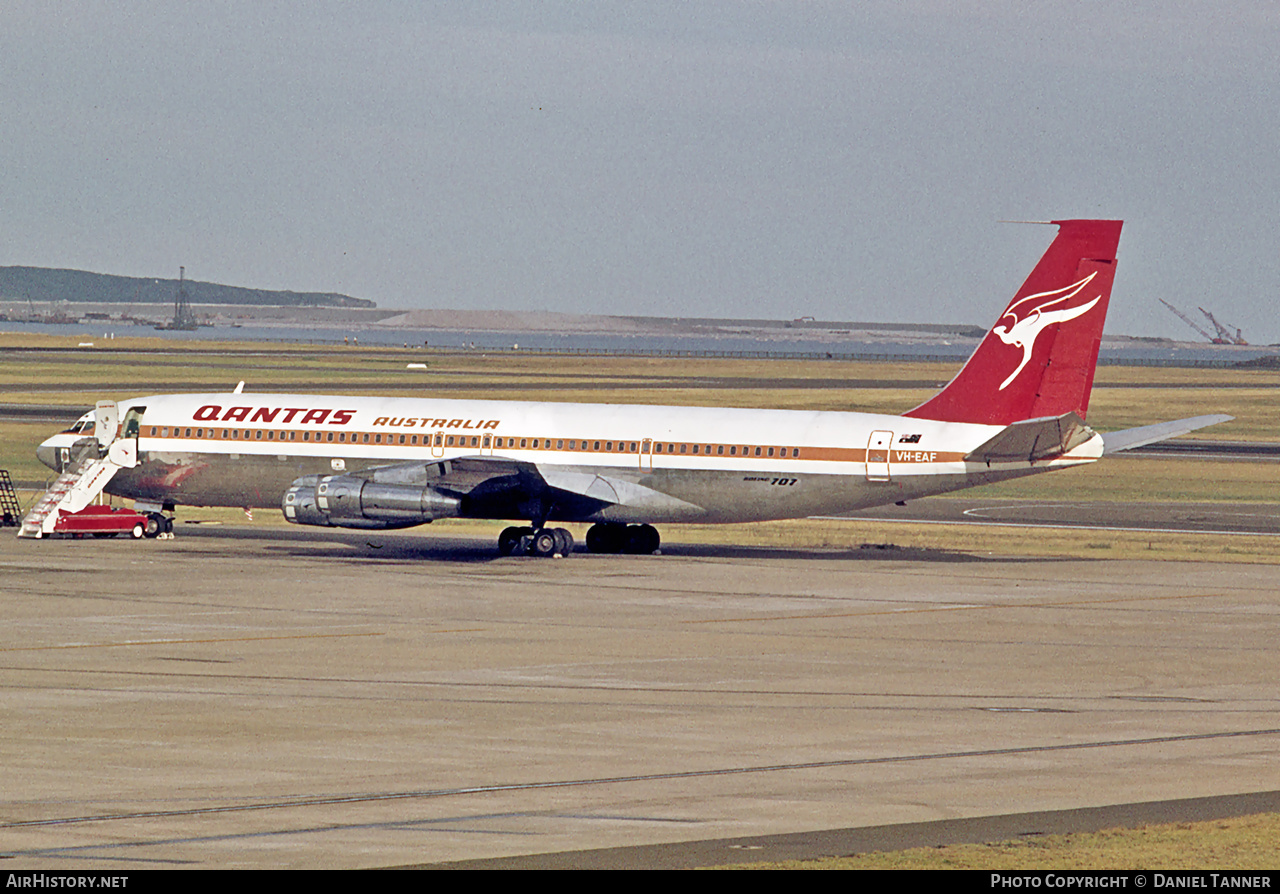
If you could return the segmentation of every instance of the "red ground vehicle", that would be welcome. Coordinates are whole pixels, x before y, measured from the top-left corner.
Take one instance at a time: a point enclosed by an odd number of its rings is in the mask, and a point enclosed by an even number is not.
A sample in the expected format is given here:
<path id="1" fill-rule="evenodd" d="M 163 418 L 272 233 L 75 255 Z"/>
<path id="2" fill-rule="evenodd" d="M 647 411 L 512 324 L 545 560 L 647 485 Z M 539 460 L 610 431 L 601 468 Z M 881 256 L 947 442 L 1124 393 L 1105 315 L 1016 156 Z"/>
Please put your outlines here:
<path id="1" fill-rule="evenodd" d="M 109 506 L 91 505 L 76 513 L 61 513 L 53 530 L 53 534 L 66 534 L 79 537 L 88 534 L 99 537 L 115 536 L 127 532 L 135 539 L 140 539 L 144 536 L 147 521 L 146 517 L 128 509 L 115 509 Z"/>

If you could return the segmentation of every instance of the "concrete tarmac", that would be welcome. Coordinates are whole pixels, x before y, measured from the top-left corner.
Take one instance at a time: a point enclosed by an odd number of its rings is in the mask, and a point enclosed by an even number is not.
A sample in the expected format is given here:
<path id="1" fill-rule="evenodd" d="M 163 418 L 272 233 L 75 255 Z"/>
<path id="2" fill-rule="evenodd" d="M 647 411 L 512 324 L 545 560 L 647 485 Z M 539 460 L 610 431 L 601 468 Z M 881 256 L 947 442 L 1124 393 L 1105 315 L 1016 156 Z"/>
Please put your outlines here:
<path id="1" fill-rule="evenodd" d="M 923 824 L 1156 803 L 1280 791 L 1280 670 L 1273 659 L 1278 607 L 1272 566 L 976 557 L 910 552 L 755 549 L 667 544 L 658 557 L 576 555 L 565 560 L 497 559 L 491 542 L 414 531 L 394 534 L 181 526 L 175 541 L 22 541 L 0 536 L 0 590 L 6 620 L 0 640 L 1 851 L 9 868 L 250 867 L 379 867 L 697 842 L 701 862 L 748 861 L 761 852 L 741 842 L 786 835 L 791 856 L 842 846 L 824 830 L 876 829 L 877 846 L 916 843 Z M 643 861 L 665 865 L 661 847 Z"/>
<path id="2" fill-rule="evenodd" d="M 954 497 L 936 497 L 908 502 L 905 506 L 884 506 L 845 514 L 842 518 L 907 522 L 1034 528 L 1072 528 L 1094 530 L 1176 533 L 1227 534 L 1250 536 L 1280 536 L 1280 503 L 1119 502 L 1018 499 L 983 499 L 980 495 L 966 494 Z"/>

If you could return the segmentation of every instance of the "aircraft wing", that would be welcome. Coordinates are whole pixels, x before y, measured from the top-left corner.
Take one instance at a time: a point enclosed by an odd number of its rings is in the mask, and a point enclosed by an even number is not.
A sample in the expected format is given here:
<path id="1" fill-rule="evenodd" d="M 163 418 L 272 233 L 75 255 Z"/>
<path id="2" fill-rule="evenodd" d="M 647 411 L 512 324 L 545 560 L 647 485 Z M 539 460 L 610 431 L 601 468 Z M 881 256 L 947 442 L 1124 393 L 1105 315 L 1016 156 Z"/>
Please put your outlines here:
<path id="1" fill-rule="evenodd" d="M 1222 414 L 1211 414 L 1106 433 L 1102 434 L 1104 446 L 1103 454 L 1107 455 L 1143 446 L 1176 437 L 1212 425 L 1232 420 L 1233 416 Z"/>
<path id="2" fill-rule="evenodd" d="M 411 463 L 380 467 L 352 473 L 356 477 L 383 484 L 422 487 L 465 501 L 470 512 L 495 512 L 517 510 L 506 517 L 545 516 L 565 519 L 590 517 L 612 505 L 634 510 L 660 510 L 665 514 L 687 515 L 694 519 L 703 513 L 702 508 L 662 493 L 644 485 L 615 476 L 571 470 L 558 466 L 490 456 L 468 456 L 455 459 L 424 463 Z"/>

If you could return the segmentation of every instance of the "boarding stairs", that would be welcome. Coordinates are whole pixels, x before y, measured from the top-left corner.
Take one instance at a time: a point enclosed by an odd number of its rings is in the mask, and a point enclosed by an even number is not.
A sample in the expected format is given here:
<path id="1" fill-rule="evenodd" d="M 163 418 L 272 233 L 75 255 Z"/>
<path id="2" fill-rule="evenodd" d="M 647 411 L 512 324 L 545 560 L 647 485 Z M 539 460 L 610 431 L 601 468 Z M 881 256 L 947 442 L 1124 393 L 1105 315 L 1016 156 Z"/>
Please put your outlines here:
<path id="1" fill-rule="evenodd" d="M 23 518 L 17 537 L 39 539 L 52 533 L 61 514 L 78 512 L 92 503 L 120 469 L 134 467 L 137 455 L 136 438 L 117 438 L 118 420 L 116 405 L 111 401 L 100 401 L 96 407 L 94 437 L 77 441 L 72 448 L 72 459 L 42 497 Z"/>

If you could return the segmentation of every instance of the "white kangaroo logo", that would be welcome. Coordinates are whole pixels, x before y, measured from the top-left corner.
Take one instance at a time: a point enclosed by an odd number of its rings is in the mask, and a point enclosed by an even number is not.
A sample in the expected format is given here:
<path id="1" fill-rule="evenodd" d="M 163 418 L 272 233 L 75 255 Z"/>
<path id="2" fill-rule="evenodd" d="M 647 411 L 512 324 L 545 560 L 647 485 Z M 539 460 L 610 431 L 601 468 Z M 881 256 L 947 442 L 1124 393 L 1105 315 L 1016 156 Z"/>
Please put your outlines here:
<path id="1" fill-rule="evenodd" d="M 1034 294 L 1026 297 L 1007 309 L 992 331 L 1005 344 L 1021 348 L 1023 352 L 1022 360 L 1014 371 L 1001 385 L 998 390 L 1003 391 L 1019 374 L 1029 361 L 1033 353 L 1036 340 L 1042 331 L 1049 326 L 1071 320 L 1081 316 L 1097 304 L 1102 295 L 1085 304 L 1070 308 L 1052 309 L 1072 300 L 1097 275 L 1096 271 L 1083 280 L 1058 290 Z"/>

